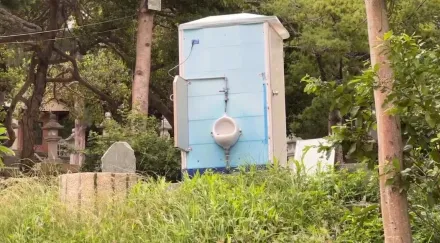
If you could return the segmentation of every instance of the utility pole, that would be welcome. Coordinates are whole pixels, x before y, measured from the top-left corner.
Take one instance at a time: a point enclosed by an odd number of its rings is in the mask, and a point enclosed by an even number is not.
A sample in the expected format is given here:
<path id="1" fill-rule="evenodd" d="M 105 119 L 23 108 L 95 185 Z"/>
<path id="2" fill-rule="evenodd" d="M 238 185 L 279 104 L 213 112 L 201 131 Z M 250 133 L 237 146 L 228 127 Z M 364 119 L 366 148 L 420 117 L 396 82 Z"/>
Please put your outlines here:
<path id="1" fill-rule="evenodd" d="M 132 108 L 133 110 L 146 115 L 148 114 L 148 102 L 149 86 L 151 70 L 151 47 L 152 43 L 154 14 L 149 8 L 148 0 L 140 0 L 140 6 L 138 16 L 137 42 L 136 45 L 136 63 L 132 89 Z"/>
<path id="2" fill-rule="evenodd" d="M 412 242 L 411 231 L 409 220 L 407 195 L 404 191 L 400 192 L 400 180 L 391 185 L 387 184 L 387 180 L 398 175 L 403 166 L 402 159 L 402 143 L 400 121 L 397 116 L 387 114 L 386 111 L 392 104 L 384 104 L 389 92 L 393 86 L 393 71 L 390 65 L 390 61 L 386 53 L 387 47 L 383 40 L 384 34 L 389 31 L 389 26 L 385 0 L 365 0 L 368 28 L 371 63 L 373 67 L 377 64 L 379 69 L 376 77 L 379 88 L 374 89 L 374 94 L 378 136 L 379 156 L 379 174 L 380 188 L 381 208 L 385 240 L 386 243 L 408 243 Z M 400 166 L 399 168 L 395 168 L 393 161 L 397 161 Z"/>

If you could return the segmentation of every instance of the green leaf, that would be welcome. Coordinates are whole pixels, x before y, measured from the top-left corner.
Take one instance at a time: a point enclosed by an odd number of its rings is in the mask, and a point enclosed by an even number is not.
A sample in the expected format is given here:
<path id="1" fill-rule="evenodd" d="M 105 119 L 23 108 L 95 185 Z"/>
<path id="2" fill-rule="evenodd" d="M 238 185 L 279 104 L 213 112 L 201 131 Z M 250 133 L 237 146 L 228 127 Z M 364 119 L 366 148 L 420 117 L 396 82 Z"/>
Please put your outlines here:
<path id="1" fill-rule="evenodd" d="M 429 112 L 425 113 L 425 119 L 428 124 L 431 128 L 433 128 L 437 125 L 436 124 L 435 120 L 431 117 L 429 113 L 427 113 Z"/>
<path id="2" fill-rule="evenodd" d="M 384 39 L 385 41 L 390 40 L 390 39 L 393 35 L 393 32 L 391 31 L 389 31 L 384 34 Z"/>
<path id="3" fill-rule="evenodd" d="M 2 146 L 0 146 L 0 152 L 1 152 L 7 155 L 14 155 L 14 152 L 10 149 L 6 147 Z"/>
<path id="4" fill-rule="evenodd" d="M 357 144 L 355 143 L 353 143 L 350 147 L 349 152 L 348 150 L 348 155 L 350 155 L 356 151 Z"/>
<path id="5" fill-rule="evenodd" d="M 436 162 L 440 162 L 440 155 L 438 151 L 434 150 L 433 149 L 430 153 L 430 157 Z"/>
<path id="6" fill-rule="evenodd" d="M 400 171 L 401 169 L 400 160 L 397 158 L 393 158 L 392 163 L 396 171 Z"/>
<path id="7" fill-rule="evenodd" d="M 352 117 L 356 117 L 359 111 L 360 107 L 361 106 L 356 106 L 352 107 L 352 108 L 350 112 L 350 114 Z"/>

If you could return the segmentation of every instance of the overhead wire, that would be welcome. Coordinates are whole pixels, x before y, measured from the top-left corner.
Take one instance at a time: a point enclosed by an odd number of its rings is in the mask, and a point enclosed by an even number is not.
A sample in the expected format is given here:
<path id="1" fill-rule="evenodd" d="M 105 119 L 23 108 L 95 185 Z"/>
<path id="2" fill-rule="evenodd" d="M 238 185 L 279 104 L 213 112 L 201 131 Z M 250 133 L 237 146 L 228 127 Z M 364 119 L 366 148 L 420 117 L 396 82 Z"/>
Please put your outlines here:
<path id="1" fill-rule="evenodd" d="M 47 39 L 37 40 L 38 41 L 48 41 L 55 40 L 70 39 L 74 39 L 79 37 L 77 36 L 71 36 L 69 37 L 60 37 Z M 32 44 L 37 41 L 20 41 L 22 42 L 16 41 L 10 41 L 12 42 L 8 42 L 0 43 L 1 44 Z M 114 31 L 127 28 L 128 27 L 120 27 L 122 28 L 117 28 L 103 31 L 95 32 L 88 33 L 87 35 L 103 33 Z"/>
<path id="2" fill-rule="evenodd" d="M 18 37 L 34 35 L 46 33 L 57 32 L 66 30 L 66 28 L 61 28 L 60 29 L 50 30 L 33 32 L 27 33 L 10 35 L 4 36 L 0 36 L 0 41 L 1 39 L 1 38 L 5 38 Z M 134 15 L 126 16 L 119 18 L 109 20 L 93 23 L 83 25 L 70 28 L 67 28 L 68 29 L 80 29 L 86 27 L 98 25 L 117 21 L 130 18 L 132 18 L 137 15 L 135 13 Z"/>

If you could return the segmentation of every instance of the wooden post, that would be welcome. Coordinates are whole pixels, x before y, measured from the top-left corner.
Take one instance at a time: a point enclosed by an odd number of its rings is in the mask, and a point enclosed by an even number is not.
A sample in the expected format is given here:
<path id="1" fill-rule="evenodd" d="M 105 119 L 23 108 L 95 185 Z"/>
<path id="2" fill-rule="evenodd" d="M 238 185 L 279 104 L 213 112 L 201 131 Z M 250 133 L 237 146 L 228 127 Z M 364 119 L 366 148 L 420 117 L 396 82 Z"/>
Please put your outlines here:
<path id="1" fill-rule="evenodd" d="M 399 180 L 393 185 L 387 185 L 387 180 L 395 176 L 399 171 L 394 166 L 392 161 L 397 161 L 401 169 L 403 165 L 402 160 L 402 143 L 400 122 L 398 117 L 387 114 L 386 111 L 392 104 L 383 105 L 389 92 L 392 88 L 393 82 L 393 72 L 390 65 L 389 59 L 386 53 L 387 46 L 383 39 L 385 33 L 389 31 L 389 25 L 387 15 L 385 0 L 365 0 L 367 16 L 371 62 L 373 67 L 377 64 L 379 68 L 377 77 L 377 81 L 380 87 L 374 90 L 375 106 L 378 132 L 380 187 L 381 209 L 383 222 L 385 241 L 390 243 L 399 242 L 412 242 L 408 211 L 408 205 L 406 193 L 399 190 Z"/>
<path id="2" fill-rule="evenodd" d="M 147 0 L 140 0 L 140 6 L 138 18 L 137 40 L 136 49 L 136 64 L 132 90 L 132 109 L 143 114 L 148 114 L 148 103 L 149 85 L 151 69 L 151 50 L 153 31 L 153 25 L 154 15 L 152 11 L 148 9 Z"/>

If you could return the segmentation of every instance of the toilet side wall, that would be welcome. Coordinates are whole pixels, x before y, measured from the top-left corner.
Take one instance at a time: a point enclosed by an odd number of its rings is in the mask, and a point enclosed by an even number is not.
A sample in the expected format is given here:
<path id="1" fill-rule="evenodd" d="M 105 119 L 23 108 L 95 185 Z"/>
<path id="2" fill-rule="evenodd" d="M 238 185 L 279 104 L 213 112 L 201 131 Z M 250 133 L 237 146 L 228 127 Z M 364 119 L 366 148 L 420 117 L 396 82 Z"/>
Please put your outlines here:
<path id="1" fill-rule="evenodd" d="M 265 25 L 265 42 L 266 68 L 268 88 L 267 94 L 268 110 L 268 117 L 269 125 L 268 123 L 269 145 L 269 159 L 273 162 L 274 158 L 283 166 L 287 166 L 287 150 L 286 127 L 285 85 L 284 74 L 284 61 L 283 40 L 273 28 L 267 23 Z"/>

